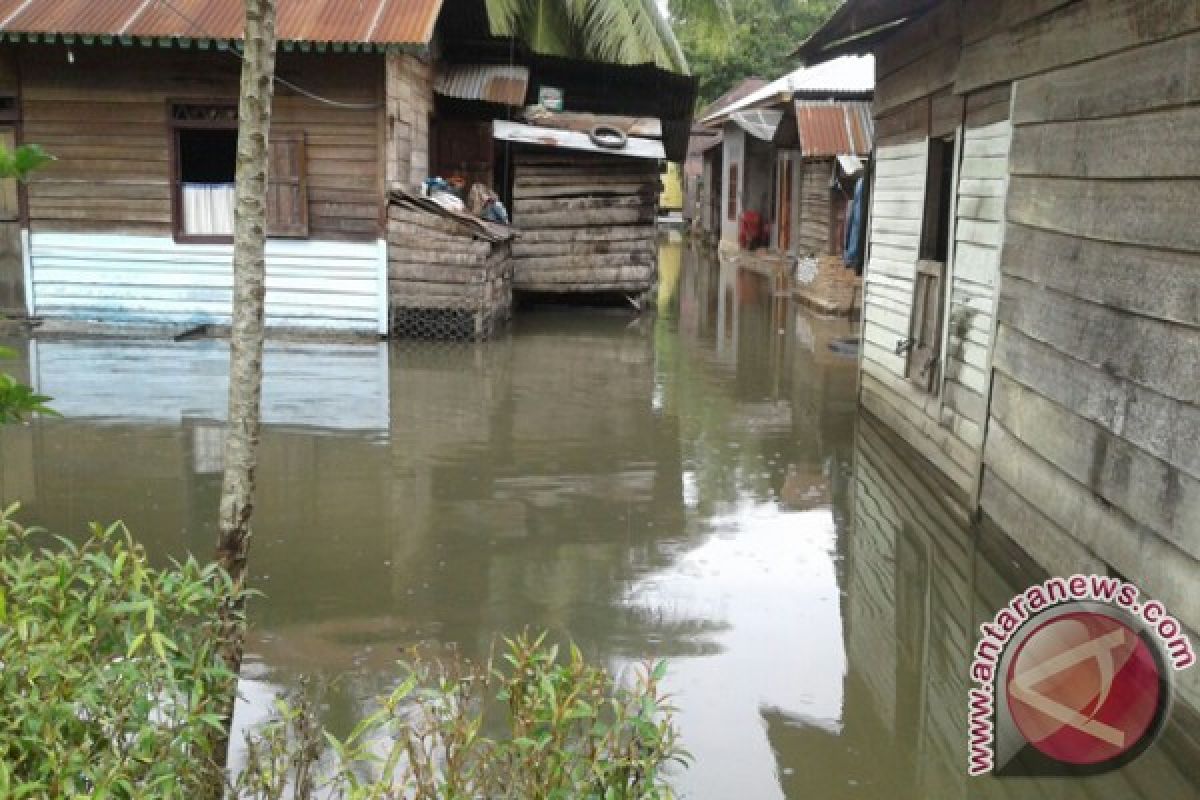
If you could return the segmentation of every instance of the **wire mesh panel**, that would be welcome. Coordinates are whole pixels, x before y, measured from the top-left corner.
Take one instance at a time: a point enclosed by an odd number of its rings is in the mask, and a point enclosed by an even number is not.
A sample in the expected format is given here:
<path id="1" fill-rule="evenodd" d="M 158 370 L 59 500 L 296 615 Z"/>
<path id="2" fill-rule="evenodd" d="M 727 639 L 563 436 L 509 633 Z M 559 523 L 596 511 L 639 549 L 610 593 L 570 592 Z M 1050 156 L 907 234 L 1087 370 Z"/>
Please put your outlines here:
<path id="1" fill-rule="evenodd" d="M 510 318 L 512 303 L 512 266 L 509 239 L 493 240 L 474 226 L 406 202 L 393 202 L 389 210 L 389 278 L 390 332 L 394 337 L 435 340 L 474 340 L 490 338 Z"/>

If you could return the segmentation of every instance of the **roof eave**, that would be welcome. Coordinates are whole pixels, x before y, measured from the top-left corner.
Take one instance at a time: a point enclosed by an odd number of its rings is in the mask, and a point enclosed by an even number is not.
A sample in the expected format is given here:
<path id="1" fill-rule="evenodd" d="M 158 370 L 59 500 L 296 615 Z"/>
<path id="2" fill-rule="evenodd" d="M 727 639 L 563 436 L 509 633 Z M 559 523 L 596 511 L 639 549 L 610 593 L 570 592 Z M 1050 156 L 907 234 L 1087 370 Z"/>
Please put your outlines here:
<path id="1" fill-rule="evenodd" d="M 889 4 L 888 11 L 874 15 L 860 13 L 871 0 L 846 0 L 825 24 L 812 33 L 791 55 L 809 66 L 846 55 L 861 55 L 874 52 L 875 47 L 912 19 L 924 13 L 943 0 L 915 0 Z"/>

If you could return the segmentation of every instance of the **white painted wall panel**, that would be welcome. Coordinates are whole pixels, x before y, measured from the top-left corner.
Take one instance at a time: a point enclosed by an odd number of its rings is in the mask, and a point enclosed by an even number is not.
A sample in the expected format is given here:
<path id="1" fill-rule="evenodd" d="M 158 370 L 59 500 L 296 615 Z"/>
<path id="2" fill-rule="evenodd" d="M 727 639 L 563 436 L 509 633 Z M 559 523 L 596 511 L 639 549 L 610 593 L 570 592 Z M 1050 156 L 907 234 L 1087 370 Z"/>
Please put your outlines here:
<path id="1" fill-rule="evenodd" d="M 232 293 L 232 246 L 227 244 L 180 244 L 167 237 L 80 233 L 39 233 L 32 233 L 30 246 L 31 300 L 33 314 L 46 318 L 107 323 L 145 323 L 178 325 L 229 324 Z M 288 240 L 268 240 L 266 312 L 268 326 L 385 333 L 386 329 L 386 251 L 380 242 L 361 243 Z"/>

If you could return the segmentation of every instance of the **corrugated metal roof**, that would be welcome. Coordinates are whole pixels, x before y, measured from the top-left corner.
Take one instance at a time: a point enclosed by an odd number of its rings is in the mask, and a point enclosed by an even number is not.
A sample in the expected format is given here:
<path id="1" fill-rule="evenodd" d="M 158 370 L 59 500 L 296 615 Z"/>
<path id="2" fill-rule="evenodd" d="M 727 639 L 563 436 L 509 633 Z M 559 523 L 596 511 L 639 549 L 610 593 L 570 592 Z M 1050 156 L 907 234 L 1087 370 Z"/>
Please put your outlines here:
<path id="1" fill-rule="evenodd" d="M 733 104 L 702 120 L 706 122 L 761 105 L 787 101 L 798 95 L 803 97 L 826 96 L 831 99 L 847 96 L 868 96 L 874 92 L 874 56 L 845 56 L 811 67 L 802 67 L 750 94 Z"/>
<path id="2" fill-rule="evenodd" d="M 244 9 L 242 0 L 0 0 L 0 32 L 26 34 L 86 35 L 229 40 L 243 37 Z M 277 0 L 277 36 L 280 41 L 370 44 L 428 44 L 444 0 Z"/>
<path id="3" fill-rule="evenodd" d="M 445 68 L 437 75 L 434 90 L 441 95 L 469 100 L 483 101 L 519 107 L 524 105 L 530 74 L 528 67 L 517 66 L 474 65 L 456 65 Z"/>
<path id="4" fill-rule="evenodd" d="M 828 102 L 796 101 L 794 105 L 800 146 L 804 157 L 826 157 L 840 155 L 866 155 L 871 152 L 873 137 L 873 124 L 870 104 L 863 102 Z"/>

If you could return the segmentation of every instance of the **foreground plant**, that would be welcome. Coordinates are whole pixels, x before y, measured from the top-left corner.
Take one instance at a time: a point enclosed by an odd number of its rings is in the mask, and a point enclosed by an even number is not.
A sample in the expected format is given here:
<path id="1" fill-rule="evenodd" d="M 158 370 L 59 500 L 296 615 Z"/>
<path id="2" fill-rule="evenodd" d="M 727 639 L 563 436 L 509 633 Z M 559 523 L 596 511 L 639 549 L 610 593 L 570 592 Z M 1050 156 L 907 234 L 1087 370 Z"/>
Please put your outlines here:
<path id="1" fill-rule="evenodd" d="M 19 382 L 9 374 L 0 371 L 0 424 L 20 422 L 35 413 L 55 414 L 46 404 L 51 398 L 37 394 L 32 388 Z M 17 354 L 7 347 L 0 347 L 0 360 L 15 359 Z"/>
<path id="2" fill-rule="evenodd" d="M 214 658 L 219 605 L 232 589 L 224 572 L 191 559 L 164 569 L 152 568 L 124 525 L 95 526 L 81 545 L 18 524 L 12 517 L 15 505 L 0 514 L 0 797 L 182 798 L 199 796 L 213 780 L 210 730 L 221 724 L 221 711 L 235 687 L 235 676 Z"/>
<path id="3" fill-rule="evenodd" d="M 359 800 L 402 797 L 417 800 L 465 800 L 469 798 L 510 798 L 524 800 L 665 800 L 673 797 L 663 770 L 671 763 L 686 764 L 687 754 L 680 747 L 671 709 L 660 688 L 666 665 L 662 661 L 635 674 L 632 685 L 622 686 L 605 670 L 588 664 L 573 645 L 566 661 L 559 661 L 557 648 L 544 646 L 545 635 L 532 639 L 526 634 L 507 641 L 500 666 L 414 659 L 397 688 L 342 741 L 319 728 L 311 697 L 302 692 L 291 701 L 277 700 L 277 719 L 249 737 L 247 765 L 234 792 L 240 797 L 271 800 L 288 797 L 303 800 L 317 796 Z M 322 751 L 334 754 L 323 762 Z"/>

